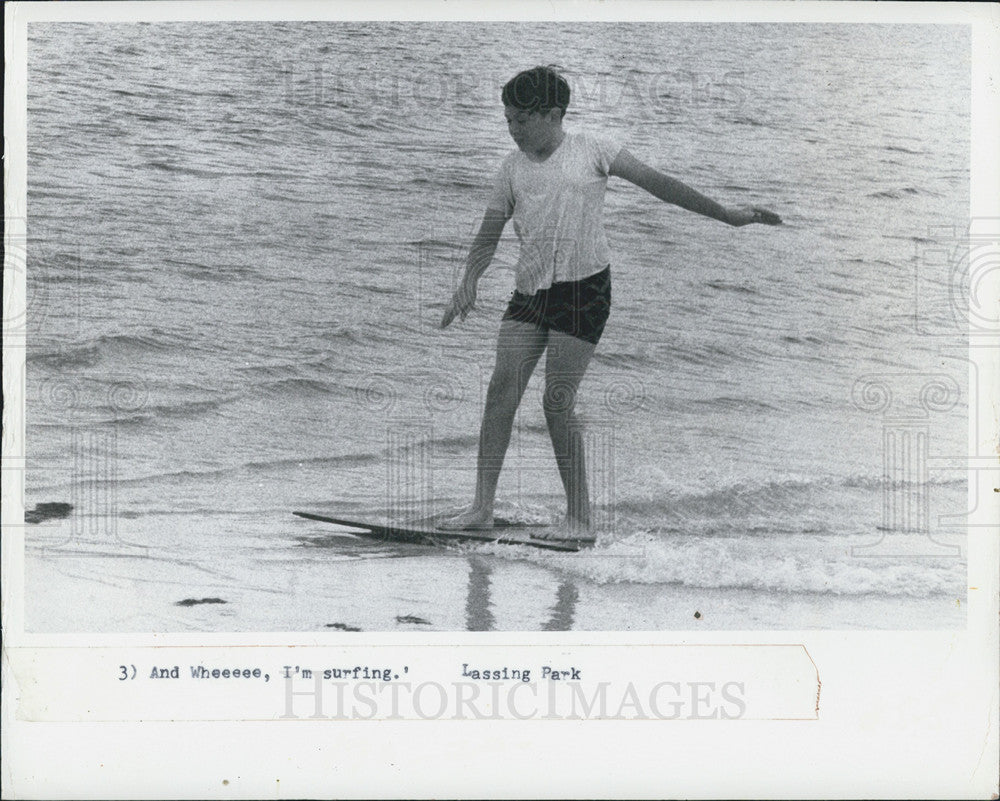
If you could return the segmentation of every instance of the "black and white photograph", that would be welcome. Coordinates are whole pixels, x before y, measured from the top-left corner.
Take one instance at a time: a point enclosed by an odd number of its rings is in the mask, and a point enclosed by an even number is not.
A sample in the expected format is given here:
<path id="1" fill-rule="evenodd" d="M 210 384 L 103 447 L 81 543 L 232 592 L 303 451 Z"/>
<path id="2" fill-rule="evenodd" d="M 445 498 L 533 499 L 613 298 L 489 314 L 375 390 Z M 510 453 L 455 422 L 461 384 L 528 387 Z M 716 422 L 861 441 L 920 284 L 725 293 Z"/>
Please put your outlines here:
<path id="1" fill-rule="evenodd" d="M 968 438 L 967 319 L 946 291 L 957 267 L 948 260 L 969 222 L 970 30 L 948 25 L 609 23 L 173 22 L 32 24 L 28 33 L 26 449 L 26 628 L 39 631 L 560 630 L 951 628 L 965 625 L 967 475 L 961 458 Z"/>
<path id="2" fill-rule="evenodd" d="M 307 4 L 286 19 L 221 5 L 151 3 L 49 10 L 19 26 L 24 71 L 7 80 L 8 110 L 22 103 L 23 147 L 23 192 L 5 195 L 4 358 L 4 403 L 4 548 L 22 634 L 43 637 L 180 635 L 270 637 L 291 631 L 333 646 L 482 634 L 479 645 L 641 636 L 736 643 L 796 632 L 842 637 L 877 632 L 963 636 L 993 597 L 970 553 L 996 534 L 995 402 L 997 221 L 975 202 L 982 133 L 977 131 L 976 25 L 968 5 L 913 20 L 857 2 L 784 18 L 767 2 L 713 15 L 686 4 L 554 5 L 537 19 L 424 3 L 430 12 L 339 13 L 349 4 Z M 461 658 L 461 678 L 529 681 L 527 667 Z M 823 663 L 807 645 L 809 712 L 820 716 Z M 720 707 L 723 719 L 753 704 L 753 692 Z M 577 680 L 578 666 L 570 661 L 544 678 Z M 16 3 L 7 20 L 46 4 Z"/>

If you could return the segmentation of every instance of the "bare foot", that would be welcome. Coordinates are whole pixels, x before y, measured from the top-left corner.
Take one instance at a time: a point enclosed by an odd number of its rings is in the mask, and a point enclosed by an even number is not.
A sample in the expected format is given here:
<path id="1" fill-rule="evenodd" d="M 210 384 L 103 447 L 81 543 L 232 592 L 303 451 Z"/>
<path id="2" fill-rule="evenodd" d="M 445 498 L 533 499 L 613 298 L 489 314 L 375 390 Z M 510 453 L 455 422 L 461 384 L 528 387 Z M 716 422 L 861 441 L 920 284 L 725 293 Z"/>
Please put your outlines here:
<path id="1" fill-rule="evenodd" d="M 437 524 L 437 528 L 450 531 L 473 530 L 485 530 L 492 529 L 494 525 L 493 513 L 488 510 L 471 508 L 453 517 L 442 520 Z"/>
<path id="2" fill-rule="evenodd" d="M 589 542 L 595 542 L 595 533 L 593 527 L 590 523 L 571 518 L 565 518 L 558 523 L 531 535 L 535 539 L 558 541 Z"/>

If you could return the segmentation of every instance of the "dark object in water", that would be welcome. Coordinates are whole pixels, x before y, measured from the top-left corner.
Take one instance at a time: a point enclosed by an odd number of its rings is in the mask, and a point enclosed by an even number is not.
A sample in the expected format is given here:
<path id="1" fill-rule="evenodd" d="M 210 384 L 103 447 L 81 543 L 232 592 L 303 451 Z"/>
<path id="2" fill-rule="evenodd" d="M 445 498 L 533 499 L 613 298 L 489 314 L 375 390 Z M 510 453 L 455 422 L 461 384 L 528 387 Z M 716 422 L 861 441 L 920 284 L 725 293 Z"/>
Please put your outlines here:
<path id="1" fill-rule="evenodd" d="M 69 516 L 73 507 L 71 504 L 63 502 L 43 502 L 35 505 L 34 509 L 25 511 L 24 520 L 26 524 L 36 524 L 51 519 L 63 519 Z"/>
<path id="2" fill-rule="evenodd" d="M 176 602 L 175 605 L 188 607 L 203 604 L 224 604 L 228 602 L 216 597 L 212 597 L 208 598 L 197 599 L 189 598 Z"/>
<path id="3" fill-rule="evenodd" d="M 349 632 L 360 632 L 362 629 L 355 627 L 342 623 L 331 623 L 326 625 L 327 628 L 331 628 L 342 631 Z"/>
<path id="4" fill-rule="evenodd" d="M 395 617 L 398 623 L 405 623 L 425 625 L 431 625 L 430 621 L 424 619 L 413 615 L 400 615 Z"/>

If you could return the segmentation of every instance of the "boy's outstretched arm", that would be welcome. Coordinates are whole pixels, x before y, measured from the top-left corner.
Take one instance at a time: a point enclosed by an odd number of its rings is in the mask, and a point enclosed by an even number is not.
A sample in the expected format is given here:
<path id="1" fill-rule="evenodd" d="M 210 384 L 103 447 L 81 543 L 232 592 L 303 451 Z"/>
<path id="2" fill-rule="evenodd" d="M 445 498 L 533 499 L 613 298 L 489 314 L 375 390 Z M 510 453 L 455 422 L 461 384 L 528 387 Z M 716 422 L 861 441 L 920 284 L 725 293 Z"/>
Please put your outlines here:
<path id="1" fill-rule="evenodd" d="M 705 216 L 713 218 L 734 226 L 742 226 L 750 223 L 781 224 L 779 215 L 765 209 L 749 206 L 725 207 L 705 196 L 683 183 L 643 163 L 623 148 L 610 166 L 609 174 L 621 177 L 637 185 L 664 201 Z"/>
<path id="2" fill-rule="evenodd" d="M 445 329 L 458 315 L 463 321 L 470 310 L 474 308 L 478 281 L 491 262 L 507 220 L 506 215 L 501 211 L 487 208 L 480 227 L 475 237 L 466 261 L 465 273 L 442 317 L 441 327 Z"/>

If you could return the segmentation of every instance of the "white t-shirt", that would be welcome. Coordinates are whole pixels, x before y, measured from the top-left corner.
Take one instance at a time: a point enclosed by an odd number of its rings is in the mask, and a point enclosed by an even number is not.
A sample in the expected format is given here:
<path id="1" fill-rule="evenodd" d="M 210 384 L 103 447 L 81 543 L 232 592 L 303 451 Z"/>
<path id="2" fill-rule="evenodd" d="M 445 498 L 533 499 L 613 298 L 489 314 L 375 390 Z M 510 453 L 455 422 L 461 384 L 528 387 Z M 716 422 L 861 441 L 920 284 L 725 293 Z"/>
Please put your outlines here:
<path id="1" fill-rule="evenodd" d="M 581 280 L 603 270 L 611 261 L 603 223 L 603 204 L 609 168 L 621 149 L 621 143 L 609 138 L 583 133 L 566 133 L 558 148 L 542 163 L 533 162 L 520 150 L 513 151 L 503 162 L 487 207 L 502 212 L 509 219 L 513 217 L 514 228 L 520 243 L 520 253 L 516 270 L 516 287 L 519 292 L 530 295 L 557 282 Z"/>

